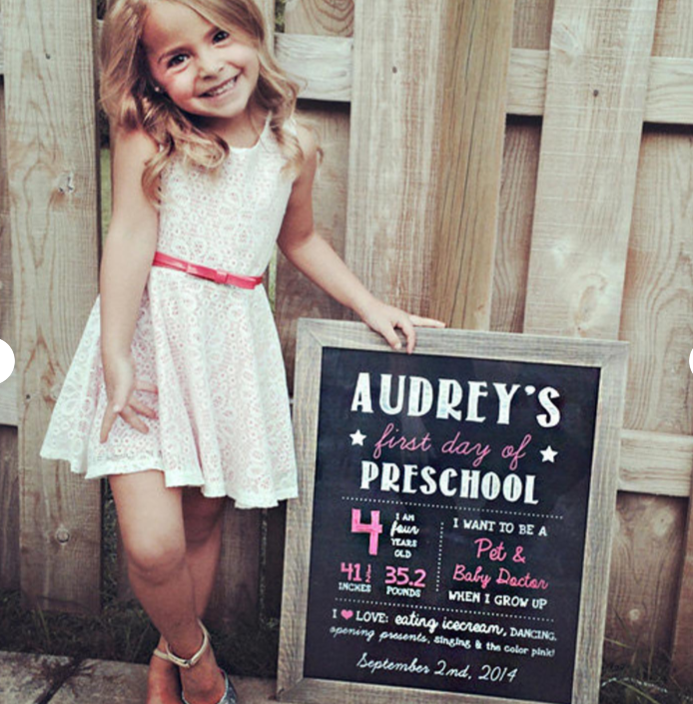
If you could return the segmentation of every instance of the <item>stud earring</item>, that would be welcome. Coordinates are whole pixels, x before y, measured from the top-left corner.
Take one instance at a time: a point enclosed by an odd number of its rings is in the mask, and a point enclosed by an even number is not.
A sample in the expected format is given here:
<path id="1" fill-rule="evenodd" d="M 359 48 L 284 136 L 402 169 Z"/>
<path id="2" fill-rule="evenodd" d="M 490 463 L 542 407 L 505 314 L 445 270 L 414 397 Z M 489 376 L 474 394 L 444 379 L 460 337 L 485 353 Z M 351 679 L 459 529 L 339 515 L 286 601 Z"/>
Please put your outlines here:
<path id="1" fill-rule="evenodd" d="M 154 85 L 153 88 L 154 92 L 160 94 L 162 91 L 161 87 L 157 85 Z"/>

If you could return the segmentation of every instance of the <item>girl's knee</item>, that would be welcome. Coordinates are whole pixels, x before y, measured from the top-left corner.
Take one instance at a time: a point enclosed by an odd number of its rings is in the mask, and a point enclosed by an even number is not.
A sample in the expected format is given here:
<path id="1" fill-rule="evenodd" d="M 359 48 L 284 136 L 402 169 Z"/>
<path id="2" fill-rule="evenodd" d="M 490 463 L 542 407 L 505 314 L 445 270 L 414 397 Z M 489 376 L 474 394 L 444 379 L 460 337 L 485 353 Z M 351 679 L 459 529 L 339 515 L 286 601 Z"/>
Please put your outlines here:
<path id="1" fill-rule="evenodd" d="M 185 562 L 185 545 L 182 541 L 173 539 L 164 535 L 150 534 L 143 538 L 132 541 L 130 545 L 125 545 L 128 562 L 128 569 L 133 571 L 141 578 L 151 582 L 158 582 L 165 581 L 173 574 L 182 568 Z"/>

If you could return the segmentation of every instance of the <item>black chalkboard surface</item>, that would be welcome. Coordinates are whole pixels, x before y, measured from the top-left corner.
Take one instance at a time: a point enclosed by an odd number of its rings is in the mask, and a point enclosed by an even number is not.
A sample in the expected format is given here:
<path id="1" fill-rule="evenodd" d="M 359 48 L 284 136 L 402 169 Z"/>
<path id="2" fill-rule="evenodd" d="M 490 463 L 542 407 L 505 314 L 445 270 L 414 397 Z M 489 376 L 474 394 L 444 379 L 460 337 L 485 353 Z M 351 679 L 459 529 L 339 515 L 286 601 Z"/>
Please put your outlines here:
<path id="1" fill-rule="evenodd" d="M 592 574 L 608 567 L 608 552 L 588 555 L 593 535 L 608 528 L 608 516 L 592 514 L 601 504 L 613 513 L 616 468 L 596 456 L 597 441 L 604 436 L 605 389 L 623 382 L 609 361 L 618 358 L 622 374 L 625 358 L 623 345 L 448 331 L 422 331 L 415 355 L 396 354 L 354 324 L 312 323 L 311 381 L 313 440 L 299 455 L 310 458 L 302 503 L 310 518 L 301 552 L 308 559 L 301 578 L 307 598 L 294 621 L 300 624 L 301 672 L 292 674 L 304 687 L 314 681 L 324 702 L 331 687 L 350 686 L 333 701 L 369 701 L 369 688 L 385 701 L 423 701 L 437 694 L 487 702 L 488 697 L 560 704 L 588 701 L 580 654 L 601 649 L 601 642 L 585 644 L 586 621 L 603 620 L 605 580 Z M 289 687 L 281 680 L 282 698 L 292 701 Z M 283 642 L 282 658 L 291 652 Z M 602 626 L 592 637 L 601 640 Z M 291 575 L 285 588 L 294 589 Z"/>

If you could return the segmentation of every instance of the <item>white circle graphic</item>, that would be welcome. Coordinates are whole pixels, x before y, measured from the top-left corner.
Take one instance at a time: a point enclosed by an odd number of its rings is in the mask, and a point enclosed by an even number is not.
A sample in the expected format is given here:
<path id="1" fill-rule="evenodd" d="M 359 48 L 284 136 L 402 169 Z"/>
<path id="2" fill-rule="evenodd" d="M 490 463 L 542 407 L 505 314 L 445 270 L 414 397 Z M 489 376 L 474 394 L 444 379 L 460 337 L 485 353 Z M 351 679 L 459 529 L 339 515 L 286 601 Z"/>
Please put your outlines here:
<path id="1" fill-rule="evenodd" d="M 0 339 L 0 383 L 6 380 L 11 374 L 14 368 L 15 362 L 15 357 L 11 348 L 7 343 Z"/>

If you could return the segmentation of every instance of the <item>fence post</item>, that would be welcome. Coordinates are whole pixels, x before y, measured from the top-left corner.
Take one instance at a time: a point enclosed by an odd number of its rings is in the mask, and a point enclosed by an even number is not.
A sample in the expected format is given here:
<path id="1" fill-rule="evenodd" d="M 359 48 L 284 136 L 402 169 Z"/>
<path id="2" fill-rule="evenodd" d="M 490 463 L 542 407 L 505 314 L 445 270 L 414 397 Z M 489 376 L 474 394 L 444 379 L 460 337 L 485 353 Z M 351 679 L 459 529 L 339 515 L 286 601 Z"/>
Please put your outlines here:
<path id="1" fill-rule="evenodd" d="M 60 610 L 95 613 L 100 607 L 100 485 L 72 477 L 66 466 L 39 460 L 38 453 L 51 411 L 97 290 L 99 218 L 94 59 L 95 7 L 84 0 L 61 0 L 60 11 L 40 0 L 4 0 L 6 54 L 7 158 L 12 237 L 14 299 L 17 325 L 16 352 L 20 393 L 19 416 L 19 466 L 21 586 L 25 604 Z"/>
<path id="2" fill-rule="evenodd" d="M 440 203 L 435 226 L 435 245 L 432 280 L 432 314 L 453 327 L 482 330 L 489 330 L 499 210 L 506 113 L 507 80 L 512 40 L 514 0 L 462 0 L 448 3 L 448 21 L 445 40 L 443 111 L 440 135 Z"/>

